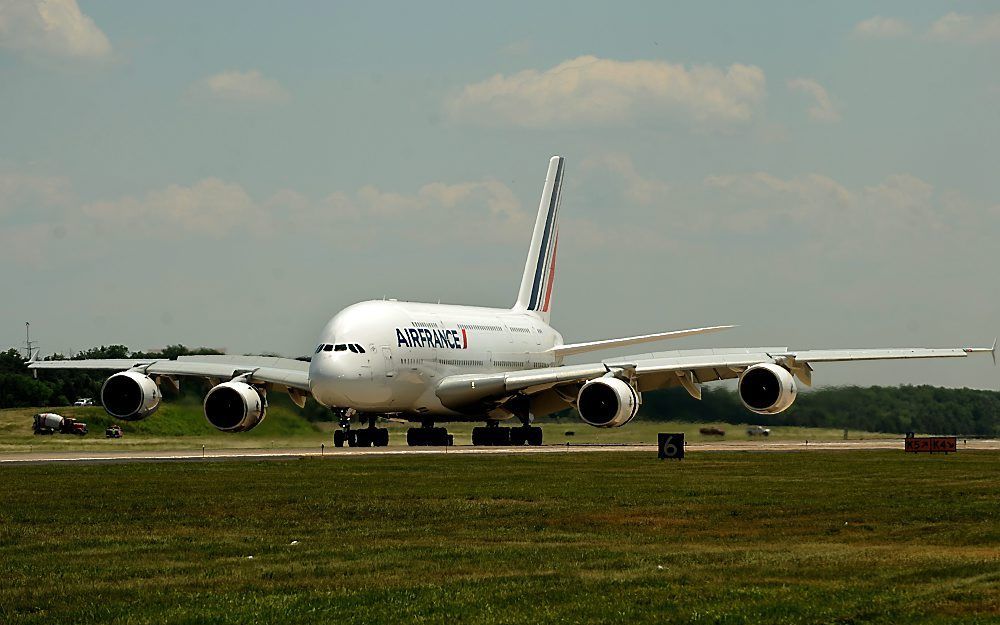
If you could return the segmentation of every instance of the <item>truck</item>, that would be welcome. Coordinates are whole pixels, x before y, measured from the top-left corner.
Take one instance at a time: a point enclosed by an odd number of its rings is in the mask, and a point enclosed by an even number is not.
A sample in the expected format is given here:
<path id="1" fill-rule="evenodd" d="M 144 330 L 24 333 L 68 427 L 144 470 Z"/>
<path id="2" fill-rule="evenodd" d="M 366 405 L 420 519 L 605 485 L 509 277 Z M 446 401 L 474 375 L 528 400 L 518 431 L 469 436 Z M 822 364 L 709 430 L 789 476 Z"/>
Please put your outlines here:
<path id="1" fill-rule="evenodd" d="M 86 435 L 89 431 L 87 424 L 72 418 L 68 418 L 54 413 L 40 413 L 33 416 L 33 431 L 35 435 L 49 435 L 57 433 L 70 434 L 81 436 Z"/>
<path id="2" fill-rule="evenodd" d="M 77 407 L 94 406 L 94 402 L 93 398 L 78 398 L 73 405 Z"/>
<path id="3" fill-rule="evenodd" d="M 746 431 L 748 436 L 758 436 L 769 437 L 771 429 L 758 425 L 748 427 Z"/>

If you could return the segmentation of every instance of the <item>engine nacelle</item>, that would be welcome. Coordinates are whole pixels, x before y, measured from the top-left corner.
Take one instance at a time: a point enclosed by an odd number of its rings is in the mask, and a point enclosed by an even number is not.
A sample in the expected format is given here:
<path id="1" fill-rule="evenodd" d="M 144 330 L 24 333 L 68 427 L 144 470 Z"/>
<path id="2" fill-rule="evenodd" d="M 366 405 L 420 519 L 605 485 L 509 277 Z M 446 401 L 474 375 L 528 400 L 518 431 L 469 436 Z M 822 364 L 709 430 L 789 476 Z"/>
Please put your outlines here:
<path id="1" fill-rule="evenodd" d="M 148 376 L 136 371 L 126 371 L 112 375 L 106 380 L 101 389 L 101 401 L 107 413 L 116 418 L 130 421 L 144 419 L 157 410 L 161 399 L 161 393 L 156 383 Z"/>
<path id="2" fill-rule="evenodd" d="M 619 427 L 625 425 L 637 414 L 639 406 L 639 395 L 633 387 L 620 379 L 613 377 L 603 377 L 589 381 L 580 389 L 577 399 L 577 408 L 583 421 L 592 426 L 604 428 Z"/>
<path id="3" fill-rule="evenodd" d="M 205 397 L 204 404 L 204 411 L 206 418 L 211 425 L 224 432 L 242 432 L 251 430 L 264 420 L 266 411 L 266 404 L 260 392 L 252 386 L 243 382 L 232 381 L 220 384 L 212 388 Z"/>
<path id="4" fill-rule="evenodd" d="M 777 414 L 789 408 L 795 400 L 797 392 L 796 384 L 792 375 L 788 370 L 778 365 L 767 363 L 750 366 L 740 377 L 738 388 L 740 398 L 745 407 L 753 412 L 760 414 Z"/>

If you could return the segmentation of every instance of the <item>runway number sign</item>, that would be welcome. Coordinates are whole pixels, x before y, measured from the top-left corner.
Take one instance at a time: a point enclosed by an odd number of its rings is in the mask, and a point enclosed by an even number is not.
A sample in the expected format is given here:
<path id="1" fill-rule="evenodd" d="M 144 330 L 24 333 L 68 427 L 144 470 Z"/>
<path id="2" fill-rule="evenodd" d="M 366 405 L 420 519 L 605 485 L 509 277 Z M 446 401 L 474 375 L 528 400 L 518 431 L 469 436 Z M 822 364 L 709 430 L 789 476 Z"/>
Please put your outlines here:
<path id="1" fill-rule="evenodd" d="M 658 433 L 658 457 L 661 459 L 682 459 L 684 456 L 684 433 Z"/>
<path id="2" fill-rule="evenodd" d="M 920 453 L 953 453 L 957 451 L 957 437 L 907 437 L 905 440 L 905 452 Z"/>

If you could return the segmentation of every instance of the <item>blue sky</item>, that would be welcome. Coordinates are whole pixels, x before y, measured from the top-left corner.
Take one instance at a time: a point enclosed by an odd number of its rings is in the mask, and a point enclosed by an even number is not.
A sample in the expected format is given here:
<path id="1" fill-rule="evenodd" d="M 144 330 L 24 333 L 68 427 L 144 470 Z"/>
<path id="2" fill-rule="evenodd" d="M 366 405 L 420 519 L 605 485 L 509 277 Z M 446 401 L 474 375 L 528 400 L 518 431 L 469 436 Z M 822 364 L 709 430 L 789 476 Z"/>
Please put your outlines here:
<path id="1" fill-rule="evenodd" d="M 331 3 L 142 3 L 0 0 L 0 287 L 19 296 L 0 309 L 0 346 L 16 345 L 28 319 L 44 349 L 66 351 L 114 341 L 142 349 L 177 342 L 225 347 L 233 352 L 307 353 L 326 317 L 354 301 L 382 296 L 504 306 L 513 299 L 548 156 L 565 154 L 568 168 L 553 322 L 572 341 L 712 323 L 742 324 L 724 336 L 687 340 L 675 346 L 782 345 L 813 347 L 982 344 L 1000 331 L 1000 293 L 993 275 L 1000 259 L 1000 115 L 1000 8 L 988 2 L 676 3 L 552 4 L 369 3 L 344 7 Z M 820 383 L 932 383 L 997 388 L 1000 373 L 982 362 L 823 367 Z"/>

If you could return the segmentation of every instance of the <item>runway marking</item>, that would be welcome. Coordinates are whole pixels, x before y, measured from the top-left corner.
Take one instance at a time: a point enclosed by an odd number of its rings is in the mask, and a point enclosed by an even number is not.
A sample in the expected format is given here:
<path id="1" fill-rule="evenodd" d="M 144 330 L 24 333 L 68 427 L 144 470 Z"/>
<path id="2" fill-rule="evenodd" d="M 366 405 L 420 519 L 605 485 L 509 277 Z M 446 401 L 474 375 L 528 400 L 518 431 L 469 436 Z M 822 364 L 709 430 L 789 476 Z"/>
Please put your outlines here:
<path id="1" fill-rule="evenodd" d="M 474 447 L 470 446 L 414 448 L 403 447 L 369 448 L 287 449 L 283 450 L 247 449 L 211 450 L 203 453 L 199 450 L 189 451 L 168 450 L 164 451 L 128 451 L 105 453 L 96 453 L 92 451 L 72 452 L 21 452 L 0 455 L 0 465 L 78 463 L 178 462 L 187 461 L 254 460 L 275 460 L 318 457 L 341 458 L 372 456 L 437 455 L 471 455 L 475 454 L 518 455 L 550 453 L 643 452 L 655 454 L 657 449 L 655 444 L 593 445 L 571 444 L 534 447 Z M 728 451 L 747 452 L 775 452 L 849 450 L 903 450 L 903 438 L 847 441 L 754 441 L 689 443 L 685 448 L 688 453 Z M 1000 450 L 1000 439 L 959 439 L 959 453 L 964 450 Z"/>

